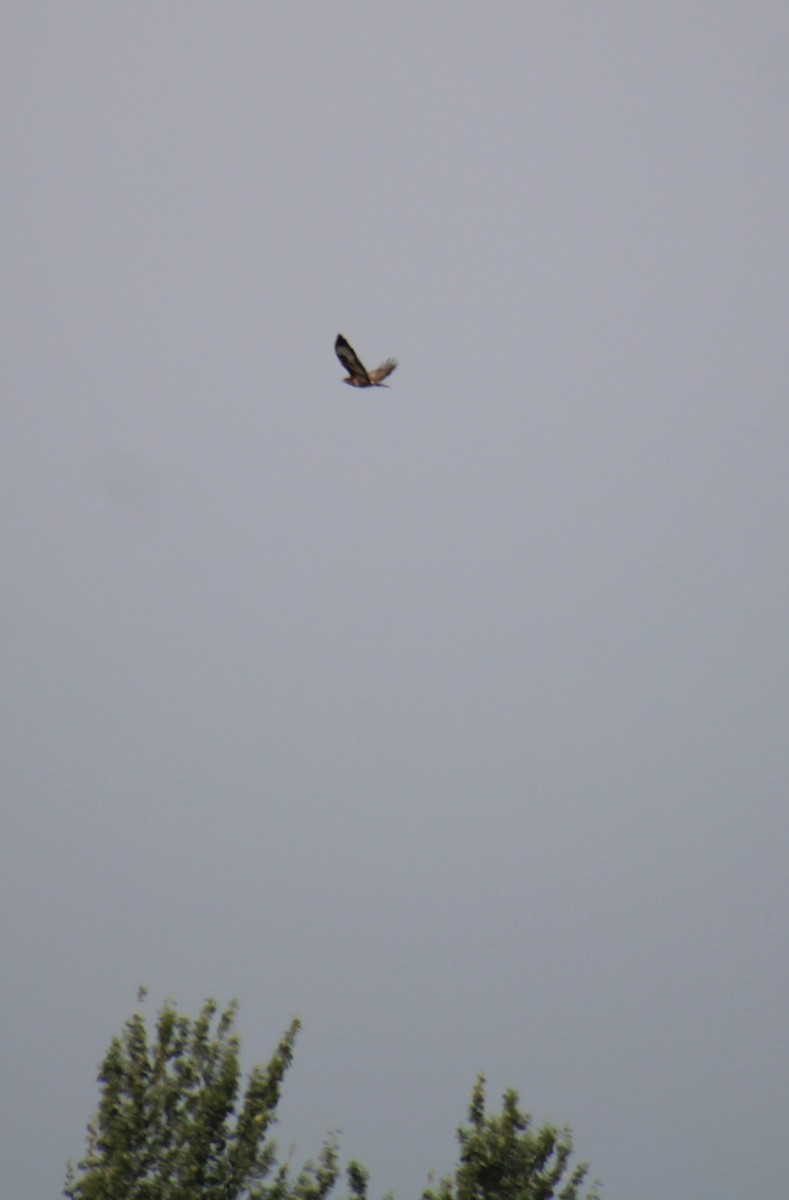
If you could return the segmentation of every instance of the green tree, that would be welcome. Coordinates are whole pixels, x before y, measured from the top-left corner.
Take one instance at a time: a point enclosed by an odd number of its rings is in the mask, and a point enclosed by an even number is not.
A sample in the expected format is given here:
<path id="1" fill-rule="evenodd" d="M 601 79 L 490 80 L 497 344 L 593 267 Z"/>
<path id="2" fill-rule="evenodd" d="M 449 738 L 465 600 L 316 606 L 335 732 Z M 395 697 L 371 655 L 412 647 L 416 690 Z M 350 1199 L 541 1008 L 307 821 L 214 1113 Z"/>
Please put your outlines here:
<path id="1" fill-rule="evenodd" d="M 71 1200 L 236 1200 L 325 1200 L 339 1175 L 336 1142 L 326 1140 L 316 1163 L 307 1162 L 294 1180 L 287 1164 L 276 1163 L 276 1143 L 270 1138 L 285 1072 L 290 1065 L 300 1021 L 294 1018 L 267 1065 L 252 1068 L 242 1095 L 238 1037 L 234 1032 L 236 1003 L 219 1013 L 215 1002 L 207 999 L 194 1022 L 182 1015 L 168 1002 L 160 1009 L 152 1037 L 140 1011 L 127 1021 L 121 1036 L 114 1037 L 100 1067 L 101 1102 L 88 1126 L 86 1154 L 76 1170 L 69 1164 L 64 1194 Z"/>
<path id="2" fill-rule="evenodd" d="M 327 1138 L 316 1161 L 308 1161 L 293 1178 L 289 1162 L 278 1163 L 276 1145 L 270 1135 L 285 1073 L 290 1065 L 300 1021 L 294 1018 L 267 1065 L 253 1067 L 242 1091 L 235 1003 L 219 1013 L 215 1001 L 208 999 L 194 1022 L 179 1013 L 170 1001 L 161 1008 L 151 1035 L 141 1012 L 136 1012 L 112 1041 L 99 1070 L 100 1102 L 88 1126 L 86 1154 L 76 1169 L 69 1165 L 64 1194 L 71 1200 L 326 1200 L 340 1176 L 336 1140 Z M 586 1164 L 571 1166 L 572 1133 L 548 1124 L 532 1131 L 530 1116 L 519 1111 L 517 1092 L 505 1092 L 501 1112 L 489 1116 L 485 1110 L 485 1080 L 479 1076 L 472 1093 L 467 1124 L 459 1128 L 460 1161 L 453 1175 L 423 1192 L 422 1200 L 600 1200 L 595 1188 L 581 1194 L 587 1174 Z M 368 1172 L 354 1160 L 345 1169 L 350 1200 L 368 1199 Z"/>
<path id="3" fill-rule="evenodd" d="M 571 1165 L 572 1135 L 568 1128 L 558 1129 L 548 1123 L 533 1131 L 530 1115 L 520 1112 L 518 1093 L 511 1089 L 504 1093 L 501 1112 L 488 1116 L 485 1107 L 485 1079 L 480 1075 L 473 1090 L 468 1113 L 468 1123 L 457 1130 L 460 1149 L 460 1162 L 453 1176 L 443 1179 L 435 1189 L 429 1188 L 423 1192 L 423 1200 L 600 1200 L 595 1186 L 582 1194 L 582 1189 L 588 1173 L 586 1164 Z"/>

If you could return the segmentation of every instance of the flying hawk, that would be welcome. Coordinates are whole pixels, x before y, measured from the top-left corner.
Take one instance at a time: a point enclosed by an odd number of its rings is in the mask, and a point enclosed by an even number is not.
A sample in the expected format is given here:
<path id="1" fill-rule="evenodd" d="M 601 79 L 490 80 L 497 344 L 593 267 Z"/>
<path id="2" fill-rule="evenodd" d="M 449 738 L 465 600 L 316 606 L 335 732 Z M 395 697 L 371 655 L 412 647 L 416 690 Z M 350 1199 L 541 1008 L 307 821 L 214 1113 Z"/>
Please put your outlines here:
<path id="1" fill-rule="evenodd" d="M 342 365 L 350 373 L 343 381 L 353 387 L 390 386 L 382 381 L 392 373 L 398 364 L 394 358 L 388 359 L 374 370 L 368 372 L 348 342 L 342 334 L 338 334 L 335 343 L 335 352 Z"/>

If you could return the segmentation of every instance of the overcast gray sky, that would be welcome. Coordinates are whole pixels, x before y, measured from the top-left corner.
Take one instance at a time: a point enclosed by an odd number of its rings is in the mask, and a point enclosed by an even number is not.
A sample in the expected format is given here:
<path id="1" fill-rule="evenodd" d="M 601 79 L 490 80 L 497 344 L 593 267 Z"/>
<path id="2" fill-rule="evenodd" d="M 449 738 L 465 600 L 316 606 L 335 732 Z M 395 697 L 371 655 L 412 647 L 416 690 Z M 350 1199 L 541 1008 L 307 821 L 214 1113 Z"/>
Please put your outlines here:
<path id="1" fill-rule="evenodd" d="M 695 1200 L 784 1195 L 787 1167 L 787 947 L 788 410 L 789 14 L 784 3 L 448 3 L 7 3 L 3 4 L 3 434 L 0 446 L 3 539 L 2 1096 L 3 1190 L 10 1200 L 56 1197 L 98 1097 L 95 1066 L 147 984 L 151 1015 L 166 995 L 192 1014 L 205 996 L 238 997 L 246 1065 L 267 1057 L 294 1012 L 305 1021 L 283 1108 L 282 1140 L 308 1156 L 331 1127 L 371 1169 L 373 1192 L 414 1200 L 430 1169 L 449 1169 L 474 1074 L 487 1073 L 492 1099 L 512 1084 L 535 1117 L 569 1124 L 610 1200 Z M 347 389 L 331 347 L 342 330 L 370 366 L 391 354 L 401 362 L 388 392 Z"/>

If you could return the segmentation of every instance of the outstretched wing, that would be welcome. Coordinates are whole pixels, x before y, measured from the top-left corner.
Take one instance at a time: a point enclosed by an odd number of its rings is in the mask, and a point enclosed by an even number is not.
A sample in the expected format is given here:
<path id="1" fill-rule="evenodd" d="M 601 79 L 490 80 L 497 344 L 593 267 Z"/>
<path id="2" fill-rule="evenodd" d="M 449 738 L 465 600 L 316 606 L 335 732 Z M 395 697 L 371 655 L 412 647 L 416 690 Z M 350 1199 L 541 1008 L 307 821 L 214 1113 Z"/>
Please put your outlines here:
<path id="1" fill-rule="evenodd" d="M 371 382 L 371 378 L 354 350 L 342 334 L 338 334 L 335 343 L 335 352 L 339 360 L 352 379 L 358 379 L 368 384 Z"/>
<path id="2" fill-rule="evenodd" d="M 398 364 L 396 359 L 390 358 L 374 370 L 369 373 L 369 378 L 374 385 L 378 385 L 394 371 Z"/>

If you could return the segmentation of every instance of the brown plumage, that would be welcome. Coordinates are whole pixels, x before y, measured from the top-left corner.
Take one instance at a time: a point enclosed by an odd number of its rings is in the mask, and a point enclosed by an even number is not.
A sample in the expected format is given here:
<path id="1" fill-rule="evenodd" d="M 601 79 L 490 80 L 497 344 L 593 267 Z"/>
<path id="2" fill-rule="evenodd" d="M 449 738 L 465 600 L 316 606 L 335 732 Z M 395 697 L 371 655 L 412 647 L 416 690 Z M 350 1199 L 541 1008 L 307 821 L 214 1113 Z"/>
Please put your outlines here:
<path id="1" fill-rule="evenodd" d="M 368 372 L 349 343 L 342 334 L 338 334 L 335 343 L 335 352 L 342 365 L 350 373 L 343 381 L 351 386 L 358 387 L 383 386 L 388 387 L 383 381 L 393 372 L 397 365 L 396 359 L 389 358 L 374 370 Z"/>

